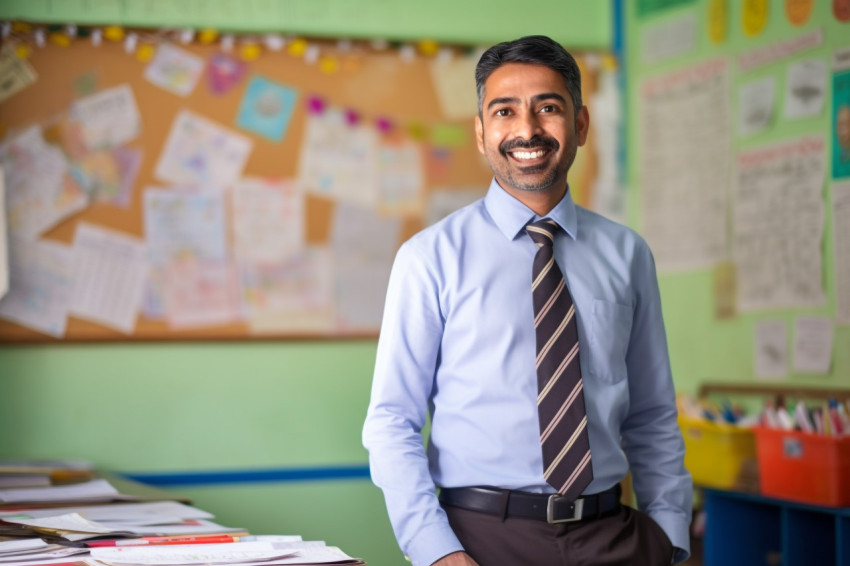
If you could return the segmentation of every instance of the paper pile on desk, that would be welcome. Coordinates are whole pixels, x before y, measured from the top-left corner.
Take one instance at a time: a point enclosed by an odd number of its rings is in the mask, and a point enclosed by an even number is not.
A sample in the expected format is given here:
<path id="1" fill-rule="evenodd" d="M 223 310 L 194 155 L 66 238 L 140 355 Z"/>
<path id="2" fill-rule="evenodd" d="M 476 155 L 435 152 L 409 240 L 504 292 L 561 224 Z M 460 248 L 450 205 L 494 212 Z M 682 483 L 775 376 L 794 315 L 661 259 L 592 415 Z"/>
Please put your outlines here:
<path id="1" fill-rule="evenodd" d="M 343 564 L 361 565 L 366 563 L 349 556 L 336 547 L 328 547 L 321 541 L 277 542 L 242 542 L 211 544 L 197 544 L 154 546 L 122 546 L 91 549 L 91 558 L 98 563 L 113 566 L 188 566 L 214 564 L 238 564 L 242 566 Z"/>

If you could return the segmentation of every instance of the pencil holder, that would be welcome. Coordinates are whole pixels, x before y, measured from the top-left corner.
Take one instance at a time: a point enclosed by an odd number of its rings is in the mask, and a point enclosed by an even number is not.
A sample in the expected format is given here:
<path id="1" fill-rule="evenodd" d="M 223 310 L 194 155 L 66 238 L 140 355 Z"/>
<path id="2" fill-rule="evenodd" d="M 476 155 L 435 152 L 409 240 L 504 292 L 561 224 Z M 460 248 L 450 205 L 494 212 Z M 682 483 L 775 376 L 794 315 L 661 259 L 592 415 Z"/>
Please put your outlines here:
<path id="1" fill-rule="evenodd" d="M 723 489 L 737 488 L 747 490 L 753 483 L 747 479 L 747 471 L 755 468 L 755 443 L 753 431 L 724 423 L 719 423 L 679 416 L 678 420 L 683 436 L 686 448 L 685 457 L 685 466 L 691 474 L 695 485 Z"/>
<path id="2" fill-rule="evenodd" d="M 760 476 L 760 490 L 763 495 L 823 506 L 850 506 L 850 436 L 835 437 L 821 436 L 809 433 L 762 428 L 757 428 L 755 432 Z"/>

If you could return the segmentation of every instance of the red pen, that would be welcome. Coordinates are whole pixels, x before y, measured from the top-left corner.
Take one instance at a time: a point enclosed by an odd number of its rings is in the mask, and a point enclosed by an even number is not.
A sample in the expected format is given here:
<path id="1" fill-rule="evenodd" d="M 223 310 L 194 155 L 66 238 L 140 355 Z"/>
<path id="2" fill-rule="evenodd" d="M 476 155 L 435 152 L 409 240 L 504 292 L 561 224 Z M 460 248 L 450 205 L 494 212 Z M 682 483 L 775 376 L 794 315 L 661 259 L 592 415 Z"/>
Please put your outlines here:
<path id="1" fill-rule="evenodd" d="M 145 545 L 167 545 L 190 544 L 202 544 L 225 543 L 239 542 L 241 537 L 228 535 L 209 535 L 211 536 L 161 537 L 145 537 L 134 539 L 122 539 L 94 540 L 86 542 L 86 546 L 91 547 L 128 546 Z"/>

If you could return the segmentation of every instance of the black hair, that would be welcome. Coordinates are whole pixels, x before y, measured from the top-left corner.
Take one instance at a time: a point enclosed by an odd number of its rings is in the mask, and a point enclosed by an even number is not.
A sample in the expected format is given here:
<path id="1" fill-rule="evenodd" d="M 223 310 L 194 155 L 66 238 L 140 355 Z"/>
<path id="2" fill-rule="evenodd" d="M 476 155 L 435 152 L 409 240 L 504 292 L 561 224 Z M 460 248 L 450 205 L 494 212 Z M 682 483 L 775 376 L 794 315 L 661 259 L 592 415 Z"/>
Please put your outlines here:
<path id="1" fill-rule="evenodd" d="M 479 115 L 481 115 L 483 103 L 485 82 L 494 71 L 504 64 L 509 63 L 524 63 L 542 65 L 550 68 L 561 74 L 565 81 L 567 89 L 571 96 L 576 115 L 582 106 L 580 70 L 575 59 L 564 47 L 547 36 L 533 35 L 494 45 L 485 51 L 480 58 L 475 69 L 475 77 L 477 90 Z"/>

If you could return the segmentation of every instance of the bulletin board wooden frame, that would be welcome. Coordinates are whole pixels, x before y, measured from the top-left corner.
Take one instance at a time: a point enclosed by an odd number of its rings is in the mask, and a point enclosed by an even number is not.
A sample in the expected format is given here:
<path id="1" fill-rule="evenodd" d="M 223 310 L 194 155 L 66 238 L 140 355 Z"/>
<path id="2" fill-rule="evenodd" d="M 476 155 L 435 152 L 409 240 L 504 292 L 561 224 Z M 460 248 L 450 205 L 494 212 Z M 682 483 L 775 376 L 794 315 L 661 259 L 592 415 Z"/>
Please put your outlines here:
<path id="1" fill-rule="evenodd" d="M 155 177 L 155 167 L 176 115 L 185 109 L 252 139 L 253 147 L 242 174 L 251 177 L 296 178 L 299 148 L 308 114 L 305 105 L 308 97 L 319 96 L 328 106 L 355 110 L 363 122 L 386 118 L 393 126 L 388 136 L 410 136 L 417 124 L 423 137 L 418 140 L 424 163 L 438 153 L 451 156 L 437 168 L 424 166 L 425 199 L 433 188 L 480 187 L 483 196 L 492 174 L 476 147 L 472 117 L 452 121 L 443 115 L 428 66 L 432 61 L 422 56 L 403 61 L 397 49 L 333 51 L 339 69 L 331 73 L 317 64 L 285 51 L 266 51 L 248 63 L 242 82 L 225 94 L 217 94 L 207 85 L 207 69 L 189 96 L 179 96 L 151 83 L 143 76 L 148 63 L 125 51 L 124 43 L 104 41 L 99 47 L 78 39 L 65 47 L 50 44 L 33 50 L 28 60 L 38 75 L 38 81 L 0 104 L 0 133 L 4 138 L 37 122 L 48 132 L 83 94 L 79 92 L 81 81 L 94 82 L 94 92 L 126 83 L 131 87 L 142 118 L 141 134 L 126 145 L 142 150 L 143 157 L 130 202 L 126 208 L 96 201 L 43 234 L 42 239 L 71 243 L 77 224 L 85 222 L 144 238 L 143 191 L 146 187 L 169 188 Z M 0 342 L 70 342 L 275 339 L 322 339 L 375 338 L 379 329 L 321 332 L 309 331 L 253 333 L 247 322 L 175 329 L 162 320 L 149 320 L 140 315 L 131 335 L 71 315 L 63 338 L 59 340 L 6 320 L 0 320 Z M 247 82 L 253 76 L 261 76 L 296 89 L 299 97 L 284 138 L 277 143 L 237 128 L 236 119 Z M 334 201 L 307 193 L 306 198 L 305 238 L 307 244 L 327 244 Z M 595 174 L 597 158 L 590 142 L 571 172 L 571 183 L 590 187 Z M 428 138 L 428 129 L 436 125 L 452 125 L 464 130 L 466 139 L 459 146 L 439 147 Z M 424 211 L 403 216 L 399 244 L 425 226 Z M 223 50 L 220 45 L 176 45 L 207 60 Z M 583 88 L 587 102 L 595 88 L 595 75 L 586 71 Z M 474 78 L 469 76 L 469 88 L 474 90 Z"/>

